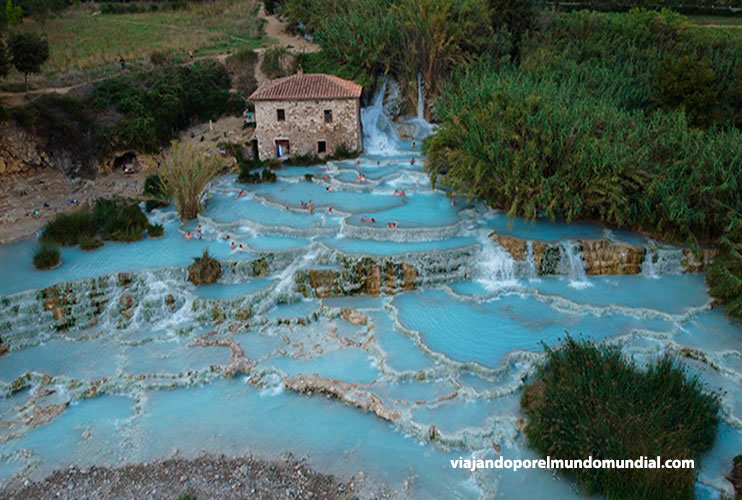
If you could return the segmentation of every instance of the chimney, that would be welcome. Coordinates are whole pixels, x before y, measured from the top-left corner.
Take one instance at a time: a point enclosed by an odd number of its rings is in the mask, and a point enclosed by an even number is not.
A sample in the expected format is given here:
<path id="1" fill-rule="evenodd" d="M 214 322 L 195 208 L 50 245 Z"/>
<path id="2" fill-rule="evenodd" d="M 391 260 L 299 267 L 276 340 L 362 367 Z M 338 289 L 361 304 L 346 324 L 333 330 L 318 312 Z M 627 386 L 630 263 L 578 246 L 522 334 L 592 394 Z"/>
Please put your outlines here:
<path id="1" fill-rule="evenodd" d="M 297 70 L 297 74 L 299 75 L 303 75 L 303 70 L 301 64 L 299 64 Z"/>

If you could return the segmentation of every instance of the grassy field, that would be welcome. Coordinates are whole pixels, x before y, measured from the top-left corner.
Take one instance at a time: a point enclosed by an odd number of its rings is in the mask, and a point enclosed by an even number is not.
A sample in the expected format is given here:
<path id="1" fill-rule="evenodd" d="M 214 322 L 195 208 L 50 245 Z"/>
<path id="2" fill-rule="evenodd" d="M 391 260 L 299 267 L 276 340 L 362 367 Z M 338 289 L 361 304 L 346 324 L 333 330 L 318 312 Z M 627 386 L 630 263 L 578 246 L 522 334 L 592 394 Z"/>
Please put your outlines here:
<path id="1" fill-rule="evenodd" d="M 32 29 L 46 32 L 50 45 L 50 57 L 43 69 L 44 73 L 35 83 L 47 86 L 62 86 L 100 77 L 119 71 L 118 58 L 123 56 L 130 67 L 139 67 L 148 64 L 150 54 L 155 51 L 165 51 L 173 60 L 185 60 L 192 49 L 196 57 L 227 51 L 242 47 L 258 47 L 264 42 L 262 20 L 257 13 L 257 3 L 252 0 L 217 0 L 212 3 L 194 3 L 184 10 L 133 14 L 99 14 L 94 4 L 66 10 L 56 17 L 49 19 L 43 28 L 31 21 L 24 24 L 23 29 Z M 14 74 L 5 86 L 22 79 L 22 75 Z"/>

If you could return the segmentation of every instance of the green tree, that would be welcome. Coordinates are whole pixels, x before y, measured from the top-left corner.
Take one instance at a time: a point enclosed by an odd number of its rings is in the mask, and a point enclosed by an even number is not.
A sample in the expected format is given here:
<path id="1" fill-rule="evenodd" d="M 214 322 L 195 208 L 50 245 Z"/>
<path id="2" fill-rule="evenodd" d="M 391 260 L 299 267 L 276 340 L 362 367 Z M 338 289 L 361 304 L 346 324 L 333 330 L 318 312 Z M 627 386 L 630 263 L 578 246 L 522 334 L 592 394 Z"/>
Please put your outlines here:
<path id="1" fill-rule="evenodd" d="M 6 5 L 4 17 L 8 25 L 17 25 L 21 23 L 22 19 L 23 12 L 21 7 L 17 5 L 13 6 L 12 0 L 8 0 Z"/>
<path id="2" fill-rule="evenodd" d="M 511 56 L 515 59 L 519 58 L 520 42 L 523 36 L 531 27 L 535 19 L 535 11 L 531 0 L 489 0 L 490 15 L 495 32 L 500 33 L 504 31 L 509 35 L 511 43 Z"/>
<path id="3" fill-rule="evenodd" d="M 717 99 L 716 78 L 708 58 L 699 59 L 690 55 L 680 57 L 677 61 L 668 57 L 661 64 L 657 70 L 653 87 L 656 93 L 653 97 L 653 101 L 662 109 L 669 110 L 681 108 L 685 111 L 692 126 L 703 127 L 710 125 L 713 119 L 713 108 Z"/>
<path id="4" fill-rule="evenodd" d="M 27 78 L 29 73 L 38 73 L 42 66 L 49 56 L 49 47 L 47 39 L 39 34 L 27 32 L 16 34 L 10 38 L 9 47 L 12 62 L 16 69 L 24 74 L 26 92 L 28 92 L 28 82 Z"/>

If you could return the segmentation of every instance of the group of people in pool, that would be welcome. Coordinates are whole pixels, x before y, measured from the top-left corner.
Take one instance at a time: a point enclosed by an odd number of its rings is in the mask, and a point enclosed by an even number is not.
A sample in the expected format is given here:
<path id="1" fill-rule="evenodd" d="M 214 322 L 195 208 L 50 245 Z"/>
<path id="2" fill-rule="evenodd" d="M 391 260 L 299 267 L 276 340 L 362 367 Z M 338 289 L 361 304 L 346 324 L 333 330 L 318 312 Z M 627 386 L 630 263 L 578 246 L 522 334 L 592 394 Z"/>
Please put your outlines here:
<path id="1" fill-rule="evenodd" d="M 185 238 L 189 240 L 193 239 L 200 240 L 202 239 L 202 233 L 203 233 L 201 224 L 198 224 L 196 228 L 195 232 L 187 231 L 185 234 Z"/>

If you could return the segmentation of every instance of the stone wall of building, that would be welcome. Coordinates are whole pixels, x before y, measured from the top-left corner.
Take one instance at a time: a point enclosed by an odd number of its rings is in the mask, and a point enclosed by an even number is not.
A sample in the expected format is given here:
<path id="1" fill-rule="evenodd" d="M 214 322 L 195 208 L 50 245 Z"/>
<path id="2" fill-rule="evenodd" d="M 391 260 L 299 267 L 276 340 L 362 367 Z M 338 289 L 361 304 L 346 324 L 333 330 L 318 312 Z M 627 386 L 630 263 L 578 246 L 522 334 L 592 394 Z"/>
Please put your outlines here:
<path id="1" fill-rule="evenodd" d="M 276 140 L 288 140 L 290 145 L 290 156 L 309 155 L 323 156 L 334 153 L 338 146 L 343 145 L 353 151 L 363 151 L 363 145 L 360 115 L 360 99 L 333 99 L 328 100 L 262 101 L 255 101 L 256 130 L 253 137 L 257 139 L 260 159 L 264 160 L 276 157 Z M 324 110 L 332 110 L 332 123 L 325 123 Z M 318 141 L 326 141 L 326 153 L 318 153 Z M 277 121 L 277 109 L 284 109 L 285 121 Z"/>

